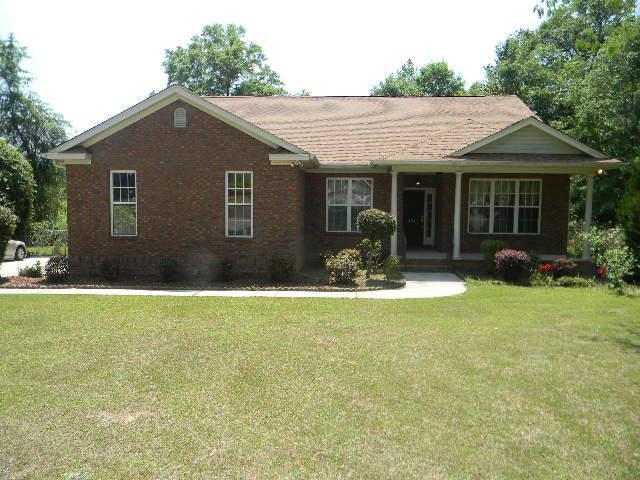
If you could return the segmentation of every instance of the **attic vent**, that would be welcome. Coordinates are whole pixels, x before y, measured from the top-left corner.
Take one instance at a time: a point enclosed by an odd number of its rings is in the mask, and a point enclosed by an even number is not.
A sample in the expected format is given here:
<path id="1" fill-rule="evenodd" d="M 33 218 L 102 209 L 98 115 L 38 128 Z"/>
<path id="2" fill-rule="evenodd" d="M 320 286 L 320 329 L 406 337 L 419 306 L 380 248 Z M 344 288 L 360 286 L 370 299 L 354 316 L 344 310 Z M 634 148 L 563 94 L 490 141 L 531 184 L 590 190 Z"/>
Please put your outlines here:
<path id="1" fill-rule="evenodd" d="M 186 128 L 187 123 L 186 112 L 184 108 L 176 108 L 174 112 L 174 128 Z"/>

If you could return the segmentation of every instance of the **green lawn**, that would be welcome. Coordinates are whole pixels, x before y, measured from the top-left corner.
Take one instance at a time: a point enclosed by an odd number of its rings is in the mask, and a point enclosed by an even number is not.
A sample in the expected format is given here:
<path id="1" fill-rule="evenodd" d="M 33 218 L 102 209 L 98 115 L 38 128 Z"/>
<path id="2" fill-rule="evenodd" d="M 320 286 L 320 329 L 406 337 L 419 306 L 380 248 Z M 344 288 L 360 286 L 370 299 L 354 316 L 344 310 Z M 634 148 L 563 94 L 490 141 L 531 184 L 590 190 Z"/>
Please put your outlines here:
<path id="1" fill-rule="evenodd" d="M 441 299 L 404 301 L 118 297 L 0 296 L 0 478 L 245 478 L 249 477 L 376 478 L 637 478 L 640 474 L 640 298 L 619 297 L 604 290 L 541 289 L 474 284 L 466 295 Z"/>

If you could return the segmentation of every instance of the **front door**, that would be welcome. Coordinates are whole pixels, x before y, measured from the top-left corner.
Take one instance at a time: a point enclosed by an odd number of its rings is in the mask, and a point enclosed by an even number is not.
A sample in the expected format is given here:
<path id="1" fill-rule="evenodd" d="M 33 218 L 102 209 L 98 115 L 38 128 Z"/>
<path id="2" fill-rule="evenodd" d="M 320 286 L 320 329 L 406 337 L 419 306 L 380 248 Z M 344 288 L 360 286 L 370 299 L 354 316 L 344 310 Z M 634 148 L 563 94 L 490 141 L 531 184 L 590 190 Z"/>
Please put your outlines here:
<path id="1" fill-rule="evenodd" d="M 435 189 L 429 188 L 406 189 L 403 194 L 403 227 L 406 237 L 407 247 L 412 247 L 433 246 L 435 238 Z"/>
<path id="2" fill-rule="evenodd" d="M 424 228 L 424 218 L 425 190 L 421 189 L 404 190 L 403 205 L 403 226 L 406 238 L 407 247 L 418 247 L 423 246 Z"/>

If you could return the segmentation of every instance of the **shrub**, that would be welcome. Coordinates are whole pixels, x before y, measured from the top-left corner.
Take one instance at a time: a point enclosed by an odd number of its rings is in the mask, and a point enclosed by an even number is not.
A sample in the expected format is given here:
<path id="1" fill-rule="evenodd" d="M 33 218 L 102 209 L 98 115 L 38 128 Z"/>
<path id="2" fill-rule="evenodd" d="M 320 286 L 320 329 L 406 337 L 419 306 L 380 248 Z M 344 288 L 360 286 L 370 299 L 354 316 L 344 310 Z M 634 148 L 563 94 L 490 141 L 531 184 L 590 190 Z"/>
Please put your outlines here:
<path id="1" fill-rule="evenodd" d="M 382 241 L 386 240 L 396 231 L 397 225 L 396 221 L 390 213 L 377 209 L 369 209 L 363 211 L 358 214 L 357 223 L 357 227 L 369 243 L 363 245 L 366 255 L 367 279 L 374 270 L 376 269 L 377 263 L 382 247 Z"/>
<path id="2" fill-rule="evenodd" d="M 506 249 L 508 247 L 507 243 L 501 240 L 485 240 L 480 243 L 485 260 L 487 264 L 487 272 L 491 274 L 495 274 L 495 254 L 499 251 Z"/>
<path id="3" fill-rule="evenodd" d="M 396 256 L 391 255 L 386 258 L 383 267 L 383 271 L 385 275 L 385 279 L 388 281 L 401 278 L 400 265 L 400 259 Z"/>
<path id="4" fill-rule="evenodd" d="M 332 284 L 344 284 L 353 283 L 357 275 L 358 269 L 358 263 L 354 260 L 353 256 L 348 253 L 344 254 L 340 252 L 326 261 L 326 268 L 329 275 L 329 282 Z"/>
<path id="5" fill-rule="evenodd" d="M 45 276 L 47 281 L 52 282 L 63 282 L 68 280 L 70 273 L 70 269 L 68 259 L 68 257 L 64 256 L 56 256 L 49 259 L 45 266 Z"/>
<path id="6" fill-rule="evenodd" d="M 169 257 L 162 258 L 158 266 L 160 278 L 162 282 L 173 282 L 177 280 L 178 274 L 178 263 L 176 259 Z"/>
<path id="7" fill-rule="evenodd" d="M 495 254 L 494 258 L 497 273 L 507 282 L 520 282 L 528 276 L 531 263 L 528 255 L 525 251 L 521 251 L 510 249 L 503 249 Z"/>
<path id="8" fill-rule="evenodd" d="M 108 281 L 117 281 L 120 276 L 120 266 L 119 262 L 115 259 L 110 259 L 108 258 L 103 260 L 100 264 L 100 273 L 103 278 Z"/>
<path id="9" fill-rule="evenodd" d="M 362 244 L 367 241 L 362 241 L 358 244 L 358 248 L 344 249 L 339 252 L 340 255 L 349 257 L 358 264 L 359 268 L 363 263 L 363 255 Z"/>
<path id="10" fill-rule="evenodd" d="M 36 263 L 30 266 L 27 266 L 19 269 L 19 276 L 33 278 L 41 278 L 43 275 L 43 267 L 40 261 L 37 261 Z"/>
<path id="11" fill-rule="evenodd" d="M 576 276 L 578 267 L 577 263 L 569 259 L 565 255 L 557 258 L 552 261 L 553 273 L 554 278 L 567 277 L 571 277 Z"/>
<path id="12" fill-rule="evenodd" d="M 624 247 L 626 244 L 626 240 L 624 232 L 618 228 L 605 228 L 594 226 L 591 232 L 587 234 L 583 233 L 582 238 L 583 242 L 585 239 L 589 242 L 590 246 L 591 257 L 596 265 L 601 266 L 602 264 L 603 258 L 607 250 Z"/>
<path id="13" fill-rule="evenodd" d="M 538 287 L 550 287 L 554 285 L 553 277 L 551 274 L 538 270 L 531 273 L 530 280 L 530 285 Z"/>
<path id="14" fill-rule="evenodd" d="M 609 288 L 618 290 L 622 290 L 626 284 L 625 280 L 632 272 L 635 266 L 635 259 L 632 250 L 626 246 L 607 250 L 601 260 L 601 265 L 605 270 Z"/>
<path id="15" fill-rule="evenodd" d="M 396 231 L 396 221 L 390 213 L 377 209 L 368 209 L 359 213 L 357 219 L 357 228 L 363 235 L 365 237 L 373 241 L 378 240 L 384 240 L 391 236 Z"/>
<path id="16" fill-rule="evenodd" d="M 230 259 L 223 259 L 220 264 L 218 276 L 218 280 L 225 282 L 229 282 L 229 281 L 233 280 L 233 261 Z"/>
<path id="17" fill-rule="evenodd" d="M 371 273 L 373 273 L 378 267 L 380 257 L 382 253 L 382 243 L 379 239 L 374 241 L 366 238 L 359 243 L 358 247 L 362 253 L 361 257 L 357 258 L 365 258 L 364 262 L 366 267 L 366 277 L 369 278 Z"/>
<path id="18" fill-rule="evenodd" d="M 274 282 L 282 282 L 290 280 L 295 269 L 295 258 L 292 256 L 274 255 L 270 258 L 269 265 L 270 279 Z"/>
<path id="19" fill-rule="evenodd" d="M 640 159 L 637 158 L 630 166 L 631 174 L 628 179 L 625 186 L 625 191 L 621 199 L 617 212 L 620 223 L 625 232 L 627 243 L 636 258 L 640 258 Z M 640 273 L 637 269 L 635 273 Z"/>
<path id="20" fill-rule="evenodd" d="M 593 282 L 591 280 L 580 277 L 572 276 L 564 276 L 559 278 L 555 282 L 555 284 L 561 287 L 574 288 L 584 288 L 593 286 Z"/>

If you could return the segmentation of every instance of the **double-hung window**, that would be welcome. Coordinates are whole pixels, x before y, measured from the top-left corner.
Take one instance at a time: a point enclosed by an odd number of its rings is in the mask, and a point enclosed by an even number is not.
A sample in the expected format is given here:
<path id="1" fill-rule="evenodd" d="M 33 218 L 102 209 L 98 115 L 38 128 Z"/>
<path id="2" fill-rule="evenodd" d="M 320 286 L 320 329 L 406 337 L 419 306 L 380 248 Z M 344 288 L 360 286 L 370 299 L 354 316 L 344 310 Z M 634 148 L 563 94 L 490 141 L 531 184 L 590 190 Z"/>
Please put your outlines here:
<path id="1" fill-rule="evenodd" d="M 135 171 L 127 170 L 125 171 L 111 171 L 111 230 L 112 236 L 137 236 L 137 180 Z"/>
<path id="2" fill-rule="evenodd" d="M 373 179 L 369 178 L 327 178 L 326 211 L 326 228 L 328 232 L 356 232 L 357 228 L 356 224 L 358 214 L 362 211 L 369 209 L 373 207 Z"/>
<path id="3" fill-rule="evenodd" d="M 252 172 L 240 171 L 230 171 L 226 173 L 226 235 L 229 237 L 243 237 L 248 238 L 252 237 L 252 226 L 253 214 L 252 210 L 253 200 L 253 179 Z"/>
<path id="4" fill-rule="evenodd" d="M 528 234 L 540 234 L 541 199 L 541 180 L 533 179 L 470 179 L 469 187 L 468 233 Z"/>

